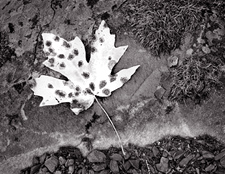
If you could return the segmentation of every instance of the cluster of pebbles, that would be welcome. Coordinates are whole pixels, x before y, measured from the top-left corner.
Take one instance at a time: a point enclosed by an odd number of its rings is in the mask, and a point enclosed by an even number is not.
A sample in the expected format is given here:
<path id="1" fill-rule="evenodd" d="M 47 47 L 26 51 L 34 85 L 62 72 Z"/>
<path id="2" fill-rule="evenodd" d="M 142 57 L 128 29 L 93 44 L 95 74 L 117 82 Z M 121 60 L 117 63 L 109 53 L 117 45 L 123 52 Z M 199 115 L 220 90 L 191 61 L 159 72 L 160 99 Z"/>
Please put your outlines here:
<path id="1" fill-rule="evenodd" d="M 140 174 L 180 174 L 178 173 L 187 174 L 225 174 L 225 145 L 209 135 L 203 135 L 195 138 L 175 136 L 170 136 L 160 140 L 150 145 L 143 147 L 139 147 L 131 144 L 125 148 L 126 154 L 122 154 L 121 149 L 113 147 L 105 150 L 101 150 L 93 149 L 85 158 L 78 148 L 69 146 L 67 147 L 61 147 L 56 153 L 45 153 L 40 156 L 33 157 L 32 166 L 26 168 L 21 170 L 21 174 Z"/>

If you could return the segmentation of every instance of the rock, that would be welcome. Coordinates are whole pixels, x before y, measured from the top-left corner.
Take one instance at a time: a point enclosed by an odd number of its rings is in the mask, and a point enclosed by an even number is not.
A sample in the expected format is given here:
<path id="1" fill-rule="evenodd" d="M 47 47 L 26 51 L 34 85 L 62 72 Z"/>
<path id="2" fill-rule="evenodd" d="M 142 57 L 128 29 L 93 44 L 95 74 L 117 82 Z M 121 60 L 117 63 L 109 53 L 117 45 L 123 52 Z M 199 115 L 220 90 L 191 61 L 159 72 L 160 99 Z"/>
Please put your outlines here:
<path id="1" fill-rule="evenodd" d="M 163 96 L 164 95 L 166 90 L 161 86 L 158 86 L 156 89 L 156 91 L 154 93 L 155 98 L 159 100 L 162 100 Z"/>
<path id="2" fill-rule="evenodd" d="M 207 151 L 203 151 L 202 154 L 203 158 L 208 159 L 214 158 L 214 155 L 211 153 Z"/>
<path id="3" fill-rule="evenodd" d="M 156 167 L 158 171 L 165 173 L 168 169 L 168 162 L 169 162 L 168 158 L 163 157 L 160 159 L 160 163 L 155 165 L 157 166 Z"/>
<path id="4" fill-rule="evenodd" d="M 220 152 L 220 153 L 215 156 L 215 160 L 219 160 L 223 157 L 225 156 L 225 148 L 224 150 Z"/>
<path id="5" fill-rule="evenodd" d="M 113 172 L 111 173 L 119 173 L 119 169 L 117 161 L 113 160 L 111 160 L 110 163 L 109 168 L 110 166 L 110 170 Z"/>
<path id="6" fill-rule="evenodd" d="M 74 172 L 74 165 L 70 165 L 68 169 L 68 174 L 73 174 Z"/>
<path id="7" fill-rule="evenodd" d="M 111 159 L 117 161 L 122 161 L 123 159 L 123 157 L 119 154 L 115 153 L 111 155 L 110 158 Z"/>
<path id="8" fill-rule="evenodd" d="M 57 157 L 53 155 L 54 156 L 52 156 L 48 159 L 46 160 L 44 164 L 45 164 L 45 165 L 48 169 L 49 171 L 53 173 L 56 169 L 57 165 L 58 167 L 58 162 L 59 162 Z"/>
<path id="9" fill-rule="evenodd" d="M 208 46 L 204 46 L 203 45 L 202 50 L 205 54 L 209 54 L 211 51 L 209 47 Z"/>
<path id="10" fill-rule="evenodd" d="M 223 165 L 221 166 L 225 168 L 225 156 L 220 159 L 220 164 Z"/>
<path id="11" fill-rule="evenodd" d="M 111 172 L 108 170 L 104 170 L 99 173 L 100 174 L 109 174 Z"/>
<path id="12" fill-rule="evenodd" d="M 184 153 L 184 151 L 180 150 L 176 152 L 175 151 L 174 158 L 175 160 L 179 159 Z"/>
<path id="13" fill-rule="evenodd" d="M 215 167 L 217 165 L 211 164 L 205 168 L 205 171 L 208 172 L 212 171 Z"/>
<path id="14" fill-rule="evenodd" d="M 159 150 L 158 149 L 155 145 L 152 149 L 153 153 L 153 154 L 156 158 L 159 153 Z"/>
<path id="15" fill-rule="evenodd" d="M 35 156 L 34 156 L 32 160 L 32 165 L 36 165 L 40 163 L 39 157 Z"/>
<path id="16" fill-rule="evenodd" d="M 74 159 L 69 159 L 67 160 L 65 165 L 68 166 L 72 166 L 74 163 Z"/>
<path id="17" fill-rule="evenodd" d="M 178 65 L 179 58 L 176 56 L 172 56 L 168 57 L 167 61 L 168 65 L 170 68 Z"/>
<path id="18" fill-rule="evenodd" d="M 37 164 L 33 166 L 32 166 L 30 170 L 30 174 L 36 174 L 39 170 L 41 166 L 41 164 Z"/>
<path id="19" fill-rule="evenodd" d="M 54 174 L 62 174 L 62 172 L 57 170 L 57 171 L 54 172 Z"/>
<path id="20" fill-rule="evenodd" d="M 139 165 L 140 163 L 139 159 L 135 160 L 129 160 L 130 164 L 136 169 L 139 169 Z"/>
<path id="21" fill-rule="evenodd" d="M 189 155 L 180 161 L 179 165 L 183 167 L 184 166 L 185 166 L 190 162 L 188 161 L 192 160 L 193 156 L 194 155 L 190 154 Z"/>
<path id="22" fill-rule="evenodd" d="M 42 164 L 45 162 L 47 154 L 46 153 L 42 154 L 39 158 L 39 162 Z"/>
<path id="23" fill-rule="evenodd" d="M 59 159 L 59 163 L 60 165 L 64 165 L 66 163 L 66 159 L 64 157 L 60 156 Z"/>
<path id="24" fill-rule="evenodd" d="M 89 161 L 90 162 L 105 162 L 106 158 L 105 154 L 103 152 L 96 150 L 94 150 L 88 154 L 87 158 Z"/>
<path id="25" fill-rule="evenodd" d="M 130 162 L 128 161 L 126 161 L 123 165 L 124 168 L 127 172 L 128 170 L 131 166 Z"/>
<path id="26" fill-rule="evenodd" d="M 94 164 L 92 167 L 92 169 L 96 172 L 98 172 L 104 170 L 106 168 L 106 164 L 104 163 L 102 164 Z"/>

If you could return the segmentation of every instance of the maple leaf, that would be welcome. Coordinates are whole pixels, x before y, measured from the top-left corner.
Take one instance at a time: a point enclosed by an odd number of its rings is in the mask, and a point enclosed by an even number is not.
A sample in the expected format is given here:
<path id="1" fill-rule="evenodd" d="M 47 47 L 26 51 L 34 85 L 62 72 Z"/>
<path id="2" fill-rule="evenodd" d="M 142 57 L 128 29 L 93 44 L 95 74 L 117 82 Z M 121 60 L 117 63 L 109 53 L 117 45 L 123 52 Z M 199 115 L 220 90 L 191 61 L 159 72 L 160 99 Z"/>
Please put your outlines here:
<path id="1" fill-rule="evenodd" d="M 50 76 L 42 75 L 38 78 L 35 79 L 35 85 L 31 88 L 36 96 L 37 95 L 43 97 L 43 99 L 39 106 L 56 105 L 60 103 L 69 102 L 72 110 L 76 115 L 82 111 L 88 109 L 93 103 L 95 99 L 95 96 L 107 97 L 111 95 L 111 92 L 121 87 L 124 83 L 128 81 L 135 72 L 139 66 L 139 65 L 126 69 L 124 69 L 115 74 L 111 74 L 112 69 L 119 60 L 126 50 L 128 46 L 121 46 L 116 48 L 114 45 L 115 41 L 115 35 L 111 34 L 109 28 L 105 25 L 105 21 L 102 21 L 98 29 L 95 34 L 95 39 L 91 45 L 92 49 L 90 61 L 86 62 L 86 55 L 85 48 L 81 40 L 77 36 L 74 40 L 68 41 L 58 36 L 51 33 L 43 33 L 42 35 L 44 43 L 44 52 L 48 55 L 48 59 L 43 62 L 44 65 L 51 69 L 60 73 L 69 79 L 68 81 L 55 78 Z"/>

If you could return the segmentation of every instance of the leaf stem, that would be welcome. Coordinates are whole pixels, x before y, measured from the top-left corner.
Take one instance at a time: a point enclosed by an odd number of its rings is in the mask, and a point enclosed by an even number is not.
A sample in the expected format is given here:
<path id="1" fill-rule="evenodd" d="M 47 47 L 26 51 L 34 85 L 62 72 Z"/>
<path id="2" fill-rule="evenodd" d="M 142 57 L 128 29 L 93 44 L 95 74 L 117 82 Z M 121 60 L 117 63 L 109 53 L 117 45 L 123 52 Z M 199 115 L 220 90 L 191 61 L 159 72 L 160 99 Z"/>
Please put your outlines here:
<path id="1" fill-rule="evenodd" d="M 115 126 L 110 117 L 106 111 L 95 96 L 94 96 L 96 101 L 107 117 L 113 128 L 119 140 L 121 148 L 123 155 L 125 155 L 125 153 L 121 139 L 121 138 Z"/>

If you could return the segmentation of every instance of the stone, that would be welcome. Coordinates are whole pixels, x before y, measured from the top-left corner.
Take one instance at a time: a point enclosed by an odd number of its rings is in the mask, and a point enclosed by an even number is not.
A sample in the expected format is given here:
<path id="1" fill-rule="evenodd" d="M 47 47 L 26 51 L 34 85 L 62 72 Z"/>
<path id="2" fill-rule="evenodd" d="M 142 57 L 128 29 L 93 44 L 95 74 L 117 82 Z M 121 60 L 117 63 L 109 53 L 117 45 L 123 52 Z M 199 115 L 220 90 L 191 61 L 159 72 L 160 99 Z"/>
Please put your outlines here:
<path id="1" fill-rule="evenodd" d="M 215 165 L 213 164 L 211 164 L 205 168 L 205 171 L 208 172 L 212 171 L 215 167 Z"/>
<path id="2" fill-rule="evenodd" d="M 162 100 L 163 96 L 164 95 L 166 90 L 161 86 L 158 86 L 156 89 L 156 91 L 154 93 L 155 98 L 159 100 Z"/>
<path id="3" fill-rule="evenodd" d="M 104 163 L 100 164 L 94 164 L 92 167 L 92 169 L 96 172 L 98 172 L 104 170 L 106 168 L 106 164 Z"/>
<path id="4" fill-rule="evenodd" d="M 191 159 L 192 161 L 193 156 L 194 155 L 190 154 L 189 155 L 180 161 L 179 165 L 182 166 L 186 166 L 188 164 Z"/>
<path id="5" fill-rule="evenodd" d="M 203 151 L 202 154 L 203 158 L 208 159 L 214 158 L 214 155 L 211 153 L 207 151 Z"/>
<path id="6" fill-rule="evenodd" d="M 128 170 L 131 166 L 130 162 L 128 161 L 126 161 L 123 165 L 124 168 L 127 172 Z"/>
<path id="7" fill-rule="evenodd" d="M 209 47 L 208 46 L 204 46 L 203 45 L 202 50 L 205 54 L 209 54 L 211 51 Z"/>
<path id="8" fill-rule="evenodd" d="M 179 58 L 177 56 L 173 56 L 173 55 L 169 57 L 168 57 L 167 61 L 168 65 L 170 68 L 178 65 Z"/>
<path id="9" fill-rule="evenodd" d="M 119 154 L 115 153 L 113 154 L 109 157 L 113 160 L 118 161 L 122 161 L 123 159 L 123 157 Z"/>
<path id="10" fill-rule="evenodd" d="M 153 153 L 153 154 L 156 158 L 159 153 L 159 150 L 158 149 L 155 145 L 152 149 Z"/>
<path id="11" fill-rule="evenodd" d="M 66 163 L 66 159 L 64 157 L 60 156 L 59 159 L 59 163 L 60 165 L 64 165 Z"/>
<path id="12" fill-rule="evenodd" d="M 175 151 L 174 158 L 175 160 L 179 159 L 184 153 L 184 151 L 180 150 L 176 152 Z"/>
<path id="13" fill-rule="evenodd" d="M 139 165 L 140 163 L 139 159 L 135 160 L 129 160 L 130 164 L 136 169 L 139 169 Z"/>
<path id="14" fill-rule="evenodd" d="M 54 172 L 54 174 L 62 174 L 62 172 L 57 170 L 57 171 Z"/>
<path id="15" fill-rule="evenodd" d="M 162 157 L 161 156 L 160 163 L 156 164 L 156 167 L 158 171 L 165 173 L 168 171 L 168 162 L 169 162 L 168 158 Z"/>
<path id="16" fill-rule="evenodd" d="M 106 158 L 105 154 L 102 152 L 98 150 L 94 150 L 88 154 L 87 158 L 89 161 L 90 162 L 100 162 L 98 163 L 102 162 L 105 162 Z"/>
<path id="17" fill-rule="evenodd" d="M 58 165 L 59 162 L 57 157 L 53 155 L 54 156 L 52 156 L 48 159 L 46 160 L 44 164 L 45 164 L 45 165 L 48 169 L 49 171 L 53 173 L 56 169 Z"/>
<path id="18" fill-rule="evenodd" d="M 111 172 L 108 170 L 104 170 L 99 173 L 100 174 L 109 174 Z"/>
<path id="19" fill-rule="evenodd" d="M 221 158 L 220 161 L 221 166 L 225 168 L 225 156 Z"/>
<path id="20" fill-rule="evenodd" d="M 42 154 L 39 158 L 39 162 L 42 164 L 45 162 L 47 154 L 46 153 Z"/>
<path id="21" fill-rule="evenodd" d="M 225 148 L 224 150 L 220 152 L 220 153 L 216 155 L 214 159 L 216 160 L 220 160 L 221 158 L 225 156 Z"/>
<path id="22" fill-rule="evenodd" d="M 41 164 L 37 164 L 33 166 L 32 166 L 30 170 L 30 174 L 36 174 L 39 170 L 41 166 Z"/>
<path id="23" fill-rule="evenodd" d="M 117 161 L 113 160 L 111 160 L 110 163 L 109 168 L 110 166 L 110 170 L 113 172 L 111 173 L 119 173 L 119 169 Z"/>
<path id="24" fill-rule="evenodd" d="M 66 166 L 72 166 L 74 163 L 74 159 L 68 159 L 66 162 Z"/>
<path id="25" fill-rule="evenodd" d="M 40 163 L 39 157 L 35 156 L 34 156 L 32 160 L 32 165 L 36 165 Z"/>
<path id="26" fill-rule="evenodd" d="M 74 172 L 74 165 L 70 165 L 68 169 L 68 174 L 73 174 Z"/>

